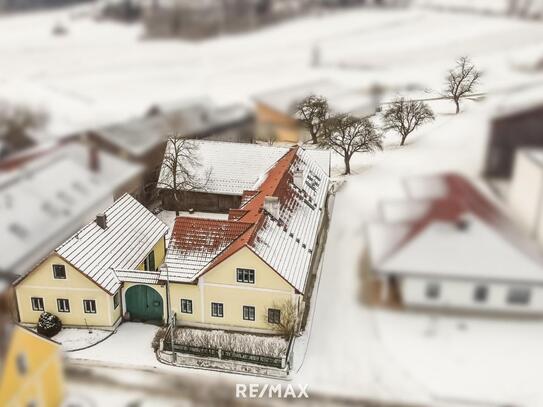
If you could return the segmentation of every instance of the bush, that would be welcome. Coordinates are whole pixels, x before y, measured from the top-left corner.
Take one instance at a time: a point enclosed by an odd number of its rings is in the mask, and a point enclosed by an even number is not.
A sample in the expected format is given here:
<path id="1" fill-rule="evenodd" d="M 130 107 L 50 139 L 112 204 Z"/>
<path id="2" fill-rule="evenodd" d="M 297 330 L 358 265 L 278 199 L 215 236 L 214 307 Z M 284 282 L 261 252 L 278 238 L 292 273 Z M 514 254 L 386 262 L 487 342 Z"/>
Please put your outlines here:
<path id="1" fill-rule="evenodd" d="M 59 333 L 62 328 L 62 322 L 57 316 L 47 312 L 43 312 L 40 316 L 37 326 L 37 332 L 40 334 L 50 338 L 54 336 Z"/>

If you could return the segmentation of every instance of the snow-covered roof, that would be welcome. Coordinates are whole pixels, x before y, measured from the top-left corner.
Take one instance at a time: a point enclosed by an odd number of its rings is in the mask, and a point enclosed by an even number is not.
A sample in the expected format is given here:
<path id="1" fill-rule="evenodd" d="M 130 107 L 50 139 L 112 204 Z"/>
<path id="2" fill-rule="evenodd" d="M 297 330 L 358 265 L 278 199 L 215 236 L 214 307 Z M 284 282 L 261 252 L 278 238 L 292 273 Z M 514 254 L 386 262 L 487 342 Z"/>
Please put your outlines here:
<path id="1" fill-rule="evenodd" d="M 267 213 L 250 243 L 255 252 L 300 292 L 304 292 L 311 263 L 312 255 L 320 228 L 323 215 L 326 210 L 325 203 L 328 191 L 329 180 L 325 173 L 310 157 L 304 149 L 297 149 L 295 158 L 289 168 L 287 176 L 290 180 L 285 180 L 278 186 L 276 194 L 280 201 L 280 211 L 277 219 Z M 295 170 L 299 170 L 303 173 L 301 187 L 295 186 L 292 181 L 292 177 Z"/>
<path id="2" fill-rule="evenodd" d="M 107 226 L 105 230 L 94 221 L 84 227 L 56 249 L 57 253 L 108 292 L 113 293 L 117 291 L 120 285 L 120 281 L 114 270 L 134 270 L 146 257 L 160 238 L 166 234 L 167 226 L 135 199 L 126 193 L 105 211 Z"/>
<path id="3" fill-rule="evenodd" d="M 95 213 L 104 210 L 112 201 L 112 191 L 109 185 L 96 174 L 89 171 L 68 156 L 46 155 L 23 163 L 10 170 L 0 171 L 0 250 L 0 271 L 20 276 L 27 272 L 60 243 L 93 217 Z"/>
<path id="4" fill-rule="evenodd" d="M 247 246 L 259 256 L 298 291 L 304 293 L 310 269 L 311 262 L 322 220 L 326 210 L 325 206 L 329 183 L 329 177 L 312 158 L 309 152 L 299 147 L 292 148 L 274 164 L 257 183 L 254 191 L 246 191 L 241 208 L 230 211 L 229 221 L 215 221 L 183 217 L 177 218 L 169 248 L 166 263 L 174 280 L 186 282 L 194 280 L 242 248 Z M 272 196 L 279 199 L 279 213 L 269 213 L 265 207 L 265 198 Z"/>
<path id="5" fill-rule="evenodd" d="M 543 282 L 543 265 L 520 251 L 491 226 L 472 214 L 466 214 L 462 219 L 464 226 L 460 227 L 454 222 L 435 221 L 379 266 L 380 272 L 399 274 L 415 274 L 440 277 L 508 280 L 517 281 L 532 281 Z"/>
<path id="6" fill-rule="evenodd" d="M 124 150 L 135 156 L 140 156 L 150 151 L 154 148 L 166 142 L 168 136 L 175 134 L 181 137 L 193 137 L 210 135 L 214 131 L 219 131 L 225 128 L 250 119 L 252 115 L 248 109 L 242 105 L 236 104 L 219 107 L 214 107 L 208 99 L 203 99 L 191 103 L 154 105 L 158 112 L 142 117 L 94 130 L 96 134 L 107 142 Z"/>
<path id="7" fill-rule="evenodd" d="M 193 281 L 196 275 L 205 268 L 222 252 L 253 225 L 249 223 L 187 217 L 177 217 L 165 261 L 167 268 L 162 270 L 161 279 L 165 281 L 169 277 L 172 281 L 183 282 Z"/>
<path id="8" fill-rule="evenodd" d="M 130 270 L 120 270 L 116 269 L 114 271 L 119 281 L 124 282 L 140 283 L 151 284 L 157 284 L 159 280 L 160 273 L 156 271 Z"/>
<path id="9" fill-rule="evenodd" d="M 362 93 L 355 90 L 349 89 L 337 83 L 327 80 L 317 81 L 299 84 L 292 86 L 274 90 L 254 96 L 254 99 L 258 102 L 286 115 L 292 116 L 296 105 L 307 97 L 313 95 L 325 97 L 331 110 L 337 113 L 350 113 L 361 116 L 367 116 L 375 113 L 375 107 L 370 98 Z"/>
<path id="10" fill-rule="evenodd" d="M 253 189 L 255 185 L 277 161 L 289 151 L 289 147 L 279 147 L 256 144 L 223 142 L 203 140 L 193 140 L 194 145 L 197 151 L 199 167 L 195 169 L 195 179 L 206 186 L 195 191 L 228 195 L 242 195 L 245 190 Z M 307 154 L 311 155 L 325 173 L 329 173 L 330 152 L 322 150 L 308 150 Z M 170 172 L 170 168 L 163 163 L 160 176 L 160 184 L 165 185 L 170 185 L 168 181 Z M 172 144 L 168 143 L 167 149 L 173 149 Z"/>
<path id="11" fill-rule="evenodd" d="M 504 213 L 463 177 L 453 174 L 446 174 L 441 176 L 421 177 L 406 182 L 409 198 L 402 206 L 399 201 L 391 211 L 390 204 L 384 206 L 384 222 L 370 225 L 367 230 L 369 241 L 370 255 L 376 271 L 382 273 L 433 276 L 447 278 L 481 278 L 520 281 L 530 280 L 543 282 L 543 258 L 538 248 L 514 226 Z"/>

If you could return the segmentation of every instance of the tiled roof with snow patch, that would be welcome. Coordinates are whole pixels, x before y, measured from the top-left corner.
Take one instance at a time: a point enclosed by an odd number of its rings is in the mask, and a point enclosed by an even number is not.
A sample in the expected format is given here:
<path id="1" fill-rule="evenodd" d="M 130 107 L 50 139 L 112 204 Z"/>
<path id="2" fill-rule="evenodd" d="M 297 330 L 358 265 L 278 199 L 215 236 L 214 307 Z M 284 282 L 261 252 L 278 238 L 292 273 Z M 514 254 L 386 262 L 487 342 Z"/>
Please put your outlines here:
<path id="1" fill-rule="evenodd" d="M 253 225 L 247 223 L 187 217 L 177 217 L 165 261 L 168 270 L 161 270 L 161 280 L 167 280 L 168 274 L 171 281 L 182 282 L 191 282 L 197 274 L 207 266 L 222 252 Z"/>
<path id="2" fill-rule="evenodd" d="M 127 270 L 133 270 L 143 261 L 160 238 L 166 234 L 167 226 L 135 199 L 126 193 L 105 211 L 107 226 L 105 230 L 94 221 L 84 227 L 56 249 L 57 253 L 108 292 L 113 293 L 117 291 L 120 285 L 120 281 L 116 274 L 114 269 Z"/>

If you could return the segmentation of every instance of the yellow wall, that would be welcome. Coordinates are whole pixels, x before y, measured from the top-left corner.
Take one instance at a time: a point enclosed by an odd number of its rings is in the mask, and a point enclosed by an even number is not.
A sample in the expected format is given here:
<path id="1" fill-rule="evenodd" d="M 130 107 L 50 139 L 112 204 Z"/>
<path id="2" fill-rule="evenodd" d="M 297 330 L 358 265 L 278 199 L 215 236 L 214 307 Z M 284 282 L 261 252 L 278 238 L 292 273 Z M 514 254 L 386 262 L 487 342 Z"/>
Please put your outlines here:
<path id="1" fill-rule="evenodd" d="M 90 326 L 112 326 L 120 315 L 120 307 L 113 309 L 113 297 L 55 253 L 53 253 L 23 280 L 16 286 L 17 303 L 21 322 L 36 324 L 42 311 L 32 311 L 31 297 L 43 297 L 45 310 L 59 317 L 64 325 L 73 325 L 82 326 L 86 323 Z M 66 271 L 66 279 L 54 279 L 52 264 L 64 264 Z M 96 300 L 96 314 L 84 313 L 83 299 Z M 70 313 L 58 312 L 57 298 L 67 298 L 70 303 Z"/>
<path id="2" fill-rule="evenodd" d="M 155 266 L 157 270 L 164 261 L 165 255 L 165 237 L 163 236 L 155 245 L 152 250 L 154 252 L 155 262 Z M 149 256 L 150 252 L 138 266 L 137 269 L 140 270 L 144 270 L 145 266 L 144 268 L 145 259 Z M 155 270 L 151 270 L 149 271 L 153 271 Z"/>
<path id="3" fill-rule="evenodd" d="M 265 105 L 258 103 L 256 107 L 256 114 L 258 126 L 263 133 L 271 131 L 275 131 L 276 141 L 281 142 L 288 142 L 297 143 L 300 138 L 300 127 L 297 121 L 291 117 L 271 109 Z"/>
<path id="4" fill-rule="evenodd" d="M 56 407 L 60 405 L 64 395 L 63 376 L 60 349 L 58 345 L 20 327 L 15 327 L 5 361 L 0 384 L 0 405 L 8 407 L 26 407 L 32 402 L 41 407 Z M 16 360 L 19 355 L 25 355 L 27 362 L 28 370 L 26 374 L 22 375 L 18 372 Z"/>
<path id="5" fill-rule="evenodd" d="M 210 326 L 222 326 L 226 328 L 241 329 L 269 330 L 274 328 L 267 323 L 267 309 L 289 300 L 296 300 L 295 290 L 281 277 L 248 248 L 243 248 L 208 272 L 199 279 L 198 286 L 186 284 L 172 284 L 172 304 L 178 315 L 178 323 L 199 324 Z M 237 267 L 255 269 L 255 284 L 237 283 L 236 272 Z M 181 298 L 193 299 L 193 315 L 180 313 L 180 302 Z M 212 302 L 224 303 L 224 317 L 211 317 L 211 306 Z M 255 321 L 243 320 L 243 305 L 255 307 Z"/>

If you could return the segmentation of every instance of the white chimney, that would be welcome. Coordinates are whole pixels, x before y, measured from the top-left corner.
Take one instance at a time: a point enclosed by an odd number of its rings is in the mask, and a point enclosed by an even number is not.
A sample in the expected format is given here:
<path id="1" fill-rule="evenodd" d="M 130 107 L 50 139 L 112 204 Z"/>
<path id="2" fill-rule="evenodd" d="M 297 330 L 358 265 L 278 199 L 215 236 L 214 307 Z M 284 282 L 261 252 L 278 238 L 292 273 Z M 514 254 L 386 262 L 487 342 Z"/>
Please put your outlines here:
<path id="1" fill-rule="evenodd" d="M 96 215 L 96 224 L 105 230 L 107 227 L 107 218 L 105 213 L 101 213 Z"/>
<path id="2" fill-rule="evenodd" d="M 297 168 L 296 168 L 293 173 L 293 182 L 295 186 L 301 190 L 303 190 L 303 172 L 301 169 Z"/>
<path id="3" fill-rule="evenodd" d="M 279 197 L 270 196 L 266 196 L 264 200 L 264 210 L 265 210 L 272 216 L 276 219 L 279 219 L 280 207 Z"/>

